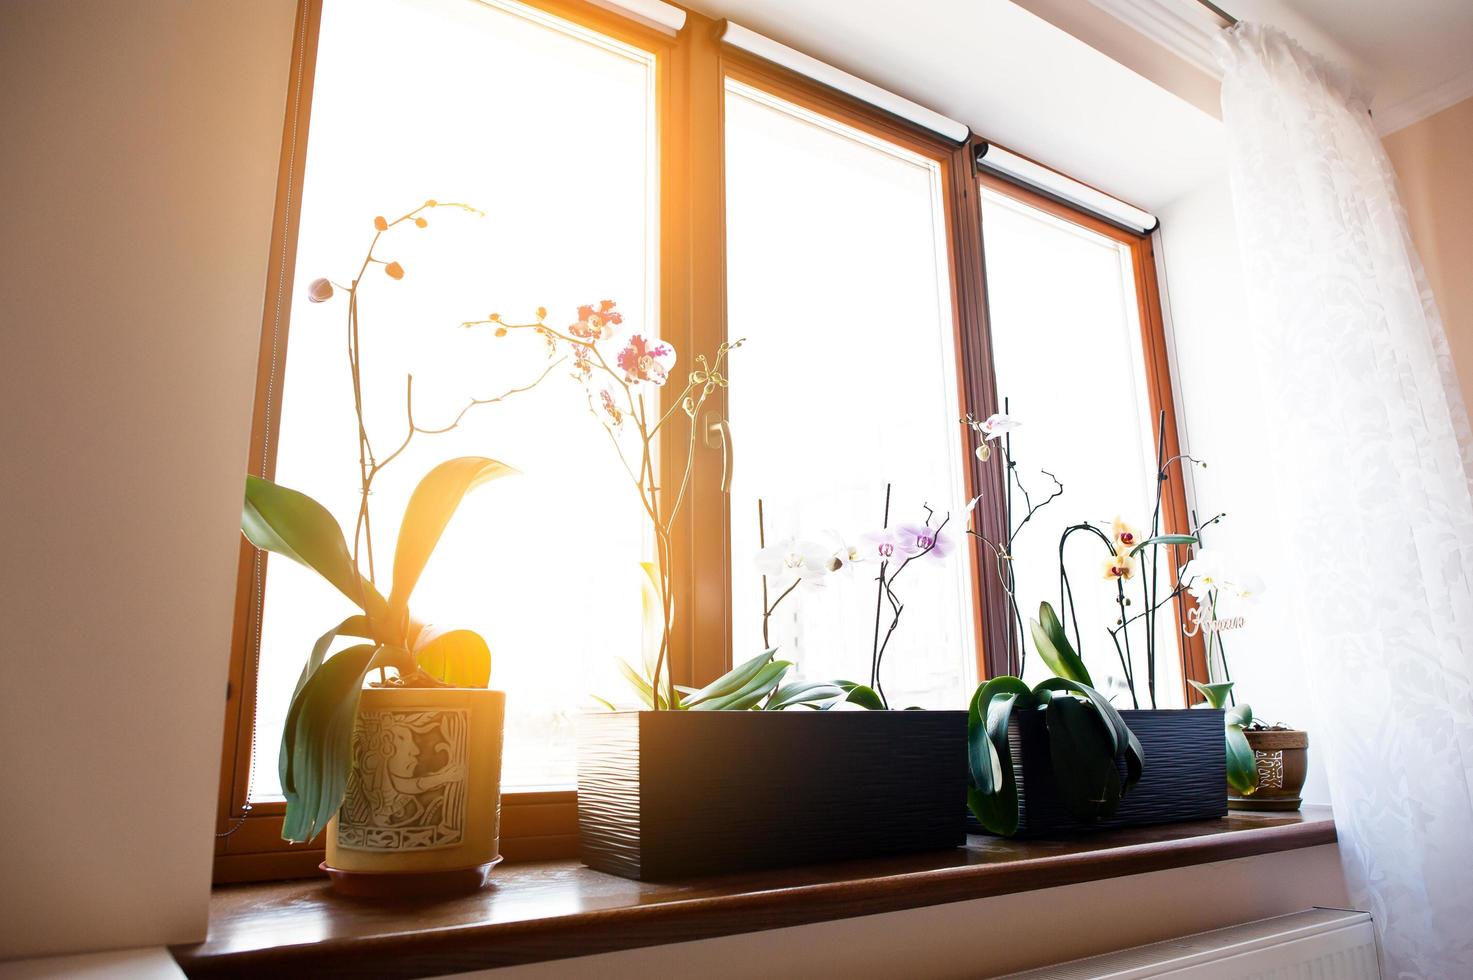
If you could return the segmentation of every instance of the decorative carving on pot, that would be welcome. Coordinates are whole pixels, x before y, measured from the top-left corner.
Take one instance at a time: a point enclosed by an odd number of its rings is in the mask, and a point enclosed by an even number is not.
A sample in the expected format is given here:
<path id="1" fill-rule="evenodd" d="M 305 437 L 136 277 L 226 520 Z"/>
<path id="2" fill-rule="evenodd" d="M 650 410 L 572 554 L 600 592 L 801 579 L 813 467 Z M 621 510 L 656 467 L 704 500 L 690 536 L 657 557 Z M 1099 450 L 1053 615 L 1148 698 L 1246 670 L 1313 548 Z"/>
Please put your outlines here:
<path id="1" fill-rule="evenodd" d="M 445 710 L 359 712 L 353 739 L 353 764 L 337 826 L 337 846 L 374 851 L 404 851 L 455 846 L 464 839 L 467 790 L 467 740 L 469 720 L 466 709 Z"/>
<path id="2" fill-rule="evenodd" d="M 1244 796 L 1229 789 L 1229 807 L 1236 810 L 1270 810 L 1289 811 L 1298 810 L 1302 804 L 1301 793 L 1307 775 L 1308 733 L 1300 730 L 1267 728 L 1244 730 L 1249 747 L 1254 753 L 1259 787 L 1250 795 Z"/>

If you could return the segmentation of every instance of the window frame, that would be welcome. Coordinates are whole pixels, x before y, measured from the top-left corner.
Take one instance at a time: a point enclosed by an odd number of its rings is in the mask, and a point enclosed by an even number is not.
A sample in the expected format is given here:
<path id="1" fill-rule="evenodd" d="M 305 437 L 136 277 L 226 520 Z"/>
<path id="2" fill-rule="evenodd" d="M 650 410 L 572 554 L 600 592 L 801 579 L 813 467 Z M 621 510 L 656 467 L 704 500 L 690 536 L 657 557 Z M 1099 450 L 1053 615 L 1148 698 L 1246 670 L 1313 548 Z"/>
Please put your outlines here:
<path id="1" fill-rule="evenodd" d="M 315 876 L 326 852 L 320 841 L 296 846 L 280 838 L 286 804 L 275 800 L 247 805 L 253 748 L 256 693 L 255 664 L 266 564 L 243 537 L 240 546 L 218 798 L 213 879 L 218 883 Z M 275 432 L 290 332 L 290 298 L 293 292 L 301 188 L 310 133 L 311 100 L 323 0 L 300 0 L 296 18 L 271 241 L 271 260 L 266 285 L 247 471 L 271 479 L 275 466 Z M 691 250 L 682 247 L 676 217 L 684 212 L 689 195 L 689 166 L 681 166 L 676 120 L 681 101 L 672 84 L 679 40 L 582 0 L 517 0 L 527 5 L 648 52 L 655 57 L 655 101 L 660 191 L 660 277 L 661 333 L 684 351 L 705 340 L 690 336 L 692 323 L 702 322 L 690 314 L 685 261 Z M 502 796 L 501 851 L 508 860 L 535 860 L 567 856 L 577 850 L 576 791 L 570 790 L 511 792 Z M 677 684 L 713 669 L 709 663 L 696 664 L 689 652 L 702 646 L 677 639 L 673 671 Z M 673 592 L 678 605 L 690 595 L 691 570 L 680 565 Z"/>
<path id="2" fill-rule="evenodd" d="M 518 0 L 530 6 L 654 54 L 659 181 L 660 331 L 684 353 L 711 352 L 726 339 L 724 84 L 727 76 L 926 157 L 941 166 L 958 392 L 965 411 L 984 412 L 998 407 L 987 302 L 980 192 L 985 185 L 1128 244 L 1132 250 L 1152 406 L 1167 410 L 1168 451 L 1177 452 L 1176 418 L 1151 236 L 1134 235 L 1030 189 L 977 172 L 974 139 L 958 143 L 821 83 L 721 42 L 725 23 L 688 11 L 685 27 L 672 37 L 584 0 Z M 733 449 L 716 425 L 727 417 L 726 392 L 718 389 L 700 420 L 687 507 L 672 529 L 671 588 L 681 615 L 672 641 L 671 668 L 675 683 L 703 685 L 731 667 L 730 508 L 724 482 Z M 217 883 L 314 876 L 326 854 L 320 845 L 290 845 L 280 838 L 285 803 L 265 802 L 245 810 L 254 737 L 254 663 L 265 568 L 254 548 L 241 539 L 216 828 L 214 879 Z M 270 478 L 274 472 L 275 430 L 288 339 L 301 185 L 308 143 L 313 76 L 322 0 L 299 0 L 271 239 L 248 470 Z M 573 856 L 577 847 L 576 789 L 502 794 L 501 852 L 510 861 Z M 1007 636 L 1012 627 L 1005 596 L 982 546 L 968 538 L 974 581 L 973 619 L 979 678 L 1010 672 Z M 958 424 L 955 435 L 967 461 L 967 496 L 984 495 L 975 517 L 986 536 L 998 541 L 1005 525 L 1001 471 L 984 465 L 970 451 L 969 434 Z M 1183 677 L 1204 679 L 1207 671 L 1200 643 L 1182 638 Z M 1167 513 L 1177 527 L 1186 521 L 1186 496 L 1178 481 L 1168 496 Z M 670 486 L 684 454 L 662 453 L 662 480 Z"/>
<path id="3" fill-rule="evenodd" d="M 1135 232 L 1041 191 L 975 167 L 976 153 L 986 147 L 986 141 L 974 138 L 972 157 L 978 191 L 979 237 L 984 258 L 984 286 L 985 290 L 985 239 L 982 235 L 980 195 L 985 188 L 1119 243 L 1128 249 L 1132 262 L 1145 381 L 1153 419 L 1165 414 L 1165 454 L 1167 459 L 1180 455 L 1179 427 L 1154 246 L 1159 227 L 1147 232 Z M 1181 661 L 1184 704 L 1190 706 L 1204 699 L 1188 683 L 1194 680 L 1206 683 L 1208 676 L 1205 647 L 1200 634 L 1189 637 L 1177 629 L 1177 645 Z M 1189 504 L 1184 479 L 1168 480 L 1162 500 L 1162 533 L 1187 533 L 1191 528 Z M 1196 605 L 1190 594 L 1182 594 L 1187 613 Z M 1178 583 L 1178 569 L 1172 568 L 1170 581 L 1173 587 Z M 1017 663 L 1009 663 L 1003 672 L 1016 673 Z"/>

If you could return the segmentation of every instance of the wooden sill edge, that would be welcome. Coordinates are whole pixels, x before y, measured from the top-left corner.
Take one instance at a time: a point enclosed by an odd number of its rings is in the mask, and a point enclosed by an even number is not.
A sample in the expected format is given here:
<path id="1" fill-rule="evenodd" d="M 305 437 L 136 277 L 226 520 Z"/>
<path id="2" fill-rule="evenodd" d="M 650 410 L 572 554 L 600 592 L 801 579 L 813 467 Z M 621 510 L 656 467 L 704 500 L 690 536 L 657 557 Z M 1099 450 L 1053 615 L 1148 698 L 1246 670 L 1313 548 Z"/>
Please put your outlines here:
<path id="1" fill-rule="evenodd" d="M 190 977 L 233 976 L 268 972 L 277 978 L 319 974 L 329 968 L 335 976 L 416 977 L 553 960 L 950 903 L 1191 866 L 1336 843 L 1336 833 L 1327 808 L 1309 808 L 1302 822 L 1208 831 L 1196 836 L 1114 845 L 1104 833 L 1097 848 L 982 863 L 783 885 L 780 873 L 768 873 L 771 886 L 505 921 L 422 925 L 427 917 L 408 910 L 397 928 L 348 929 L 318 942 L 244 949 L 212 949 L 214 937 L 204 943 L 172 948 L 176 959 Z"/>

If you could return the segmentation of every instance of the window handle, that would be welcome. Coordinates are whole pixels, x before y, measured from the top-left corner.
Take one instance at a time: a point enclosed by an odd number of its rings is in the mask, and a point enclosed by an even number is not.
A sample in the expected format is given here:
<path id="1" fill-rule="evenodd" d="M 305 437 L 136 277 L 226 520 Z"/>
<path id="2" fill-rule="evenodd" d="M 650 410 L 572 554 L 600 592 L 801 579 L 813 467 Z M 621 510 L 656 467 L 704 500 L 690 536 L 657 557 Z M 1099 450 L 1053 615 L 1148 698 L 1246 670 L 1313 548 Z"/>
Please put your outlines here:
<path id="1" fill-rule="evenodd" d="M 722 450 L 722 473 L 720 487 L 722 493 L 729 493 L 733 460 L 733 447 L 730 426 L 725 418 L 717 417 L 709 421 L 706 428 L 705 441 L 707 447 Z"/>

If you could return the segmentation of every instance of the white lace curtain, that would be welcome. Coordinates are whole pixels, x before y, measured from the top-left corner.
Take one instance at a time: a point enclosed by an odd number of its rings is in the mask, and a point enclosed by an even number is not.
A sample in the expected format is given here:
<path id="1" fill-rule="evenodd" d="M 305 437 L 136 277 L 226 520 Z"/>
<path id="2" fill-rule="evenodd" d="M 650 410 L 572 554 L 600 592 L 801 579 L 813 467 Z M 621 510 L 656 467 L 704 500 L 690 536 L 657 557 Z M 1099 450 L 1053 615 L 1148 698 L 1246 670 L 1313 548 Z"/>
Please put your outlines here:
<path id="1" fill-rule="evenodd" d="M 1473 497 L 1470 493 L 1469 428 L 1441 321 L 1410 238 L 1391 168 L 1354 82 L 1273 29 L 1243 23 L 1222 37 L 1223 109 L 1231 145 L 1232 188 L 1252 314 L 1242 328 L 1254 345 L 1275 430 L 1264 434 L 1265 462 L 1277 488 L 1287 540 L 1273 544 L 1291 550 L 1299 641 L 1322 730 L 1311 732 L 1311 749 L 1326 766 L 1352 896 L 1377 919 L 1386 977 L 1473 978 L 1473 562 Z"/>

